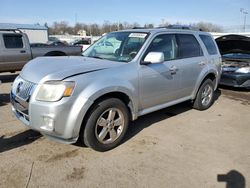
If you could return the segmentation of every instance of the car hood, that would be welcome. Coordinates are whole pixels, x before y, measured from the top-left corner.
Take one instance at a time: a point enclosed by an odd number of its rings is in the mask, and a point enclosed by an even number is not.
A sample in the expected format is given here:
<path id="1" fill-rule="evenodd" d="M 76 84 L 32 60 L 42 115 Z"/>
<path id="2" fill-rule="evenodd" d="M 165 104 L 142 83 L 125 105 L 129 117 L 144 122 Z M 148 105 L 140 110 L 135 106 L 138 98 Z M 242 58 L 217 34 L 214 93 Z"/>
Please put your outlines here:
<path id="1" fill-rule="evenodd" d="M 250 54 L 250 38 L 245 36 L 237 35 L 227 35 L 220 37 L 216 39 L 215 39 L 221 54 L 236 53 L 241 53 Z"/>
<path id="2" fill-rule="evenodd" d="M 34 83 L 39 83 L 44 82 L 50 80 L 62 80 L 64 79 L 75 75 L 84 74 L 105 69 L 122 65 L 125 63 L 111 61 L 107 60 L 98 59 L 85 57 L 73 57 L 67 56 L 69 57 L 40 57 L 30 61 L 30 62 L 25 65 L 20 74 L 20 76 L 24 79 L 25 79 Z"/>

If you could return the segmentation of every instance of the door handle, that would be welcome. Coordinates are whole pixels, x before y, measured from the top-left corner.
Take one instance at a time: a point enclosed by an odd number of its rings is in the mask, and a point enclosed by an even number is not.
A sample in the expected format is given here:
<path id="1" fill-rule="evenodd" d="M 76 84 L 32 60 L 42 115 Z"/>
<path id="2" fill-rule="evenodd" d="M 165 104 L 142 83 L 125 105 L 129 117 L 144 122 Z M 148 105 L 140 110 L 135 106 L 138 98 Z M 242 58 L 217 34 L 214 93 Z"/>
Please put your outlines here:
<path id="1" fill-rule="evenodd" d="M 26 51 L 25 50 L 21 50 L 20 53 L 26 53 Z"/>
<path id="2" fill-rule="evenodd" d="M 176 73 L 178 70 L 179 69 L 175 66 L 171 66 L 169 69 L 170 73 L 172 74 L 176 74 Z"/>

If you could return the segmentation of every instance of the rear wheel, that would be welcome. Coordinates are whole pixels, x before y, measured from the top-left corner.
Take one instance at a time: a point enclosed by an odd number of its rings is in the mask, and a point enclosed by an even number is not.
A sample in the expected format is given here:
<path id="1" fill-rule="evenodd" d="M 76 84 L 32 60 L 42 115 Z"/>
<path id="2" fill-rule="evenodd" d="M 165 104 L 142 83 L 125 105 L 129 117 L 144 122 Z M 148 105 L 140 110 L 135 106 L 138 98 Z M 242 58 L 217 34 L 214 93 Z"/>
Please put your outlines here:
<path id="1" fill-rule="evenodd" d="M 125 134 L 128 126 L 129 120 L 129 113 L 127 108 L 125 104 L 120 100 L 115 98 L 111 98 L 100 102 L 94 105 L 88 116 L 85 128 L 83 132 L 83 139 L 85 144 L 95 150 L 100 151 L 106 151 L 111 149 L 119 145 Z"/>
<path id="2" fill-rule="evenodd" d="M 202 84 L 199 89 L 195 101 L 194 99 L 193 108 L 194 108 L 198 110 L 205 110 L 207 109 L 213 104 L 214 100 L 214 84 L 211 79 L 206 79 Z"/>

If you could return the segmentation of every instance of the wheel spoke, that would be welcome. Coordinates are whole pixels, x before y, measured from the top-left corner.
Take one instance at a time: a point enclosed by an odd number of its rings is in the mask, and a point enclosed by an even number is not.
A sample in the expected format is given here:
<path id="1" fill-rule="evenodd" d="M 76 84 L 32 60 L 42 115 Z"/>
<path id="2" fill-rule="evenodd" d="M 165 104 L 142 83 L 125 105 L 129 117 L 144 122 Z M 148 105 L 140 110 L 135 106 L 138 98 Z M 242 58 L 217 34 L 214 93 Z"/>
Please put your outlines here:
<path id="1" fill-rule="evenodd" d="M 122 123 L 122 118 L 120 117 L 114 121 L 114 127 L 121 126 L 123 122 Z"/>
<path id="2" fill-rule="evenodd" d="M 98 120 L 97 124 L 100 126 L 105 127 L 107 126 L 107 120 L 102 117 Z"/>
<path id="3" fill-rule="evenodd" d="M 103 141 L 107 134 L 108 133 L 108 129 L 104 127 L 98 136 L 99 136 L 99 139 Z"/>
<path id="4" fill-rule="evenodd" d="M 201 98 L 204 99 L 206 96 L 205 91 L 203 91 L 202 94 Z"/>
<path id="5" fill-rule="evenodd" d="M 213 92 L 211 87 L 208 85 L 204 88 L 204 89 L 201 96 L 203 106 L 204 105 L 208 105 L 211 100 L 212 96 L 212 92 Z"/>
<path id="6" fill-rule="evenodd" d="M 114 109 L 111 109 L 109 112 L 108 119 L 109 121 L 114 120 L 114 119 L 116 112 Z"/>
<path id="7" fill-rule="evenodd" d="M 104 144 L 108 144 L 112 143 L 119 138 L 121 134 L 124 129 L 124 116 L 122 112 L 122 111 L 117 108 L 113 107 L 111 107 L 104 111 L 99 117 L 96 123 L 95 132 L 96 137 L 100 143 Z"/>
<path id="8" fill-rule="evenodd" d="M 208 89 L 208 96 L 211 95 L 212 91 L 212 88 L 210 86 Z"/>
<path id="9" fill-rule="evenodd" d="M 109 131 L 110 136 L 111 140 L 115 140 L 117 136 L 117 134 L 115 130 L 113 129 Z"/>

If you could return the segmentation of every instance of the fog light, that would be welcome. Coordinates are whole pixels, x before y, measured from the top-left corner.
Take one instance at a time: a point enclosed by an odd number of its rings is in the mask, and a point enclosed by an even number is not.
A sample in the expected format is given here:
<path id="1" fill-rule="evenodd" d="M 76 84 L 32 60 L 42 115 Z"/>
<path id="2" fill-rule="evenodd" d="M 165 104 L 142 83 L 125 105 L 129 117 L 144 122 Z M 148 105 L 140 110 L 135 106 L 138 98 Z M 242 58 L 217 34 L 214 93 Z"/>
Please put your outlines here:
<path id="1" fill-rule="evenodd" d="M 53 118 L 47 116 L 43 116 L 43 126 L 40 128 L 47 131 L 53 131 L 54 129 L 54 122 Z"/>

